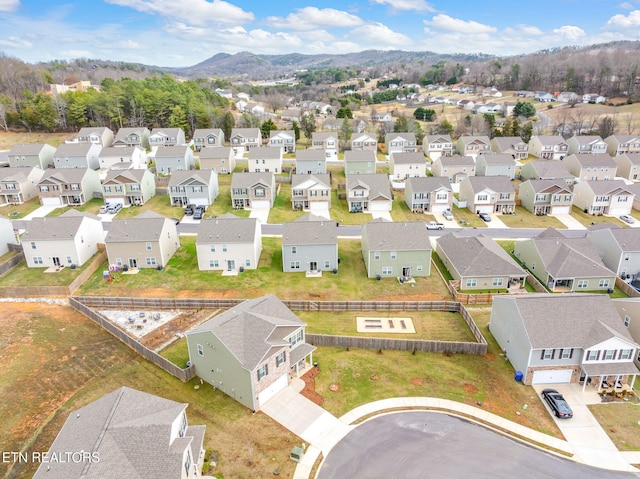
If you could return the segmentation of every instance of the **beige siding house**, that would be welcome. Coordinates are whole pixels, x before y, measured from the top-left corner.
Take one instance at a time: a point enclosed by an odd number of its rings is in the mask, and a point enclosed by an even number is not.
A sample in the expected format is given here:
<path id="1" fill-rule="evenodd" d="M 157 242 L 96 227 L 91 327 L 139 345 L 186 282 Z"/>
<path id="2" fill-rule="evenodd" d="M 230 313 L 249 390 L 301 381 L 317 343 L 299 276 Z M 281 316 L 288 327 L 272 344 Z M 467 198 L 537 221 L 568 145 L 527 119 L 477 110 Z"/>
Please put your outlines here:
<path id="1" fill-rule="evenodd" d="M 217 218 L 202 220 L 198 228 L 196 243 L 196 248 L 199 271 L 229 271 L 238 272 L 257 268 L 262 250 L 262 239 L 260 223 L 256 218 L 241 218 L 231 214 L 226 214 Z"/>
<path id="2" fill-rule="evenodd" d="M 424 154 L 429 157 L 432 162 L 443 156 L 451 156 L 454 152 L 454 145 L 450 135 L 446 134 L 441 135 L 426 135 L 423 140 L 423 145 Z"/>
<path id="3" fill-rule="evenodd" d="M 537 215 L 558 214 L 570 214 L 573 202 L 573 192 L 565 182 L 557 180 L 527 180 L 519 185 L 518 196 L 522 206 L 529 211 Z"/>
<path id="4" fill-rule="evenodd" d="M 102 194 L 102 189 L 98 171 L 92 169 L 71 168 L 67 169 L 47 169 L 44 173 L 37 185 L 39 197 L 42 205 L 51 206 L 80 205 L 85 203 L 93 198 Z"/>
<path id="5" fill-rule="evenodd" d="M 407 178 L 405 185 L 405 202 L 412 212 L 423 212 L 440 213 L 451 208 L 453 197 L 453 192 L 448 179 L 443 177 L 420 177 L 416 178 Z"/>
<path id="6" fill-rule="evenodd" d="M 561 135 L 533 135 L 529 142 L 529 154 L 530 154 L 540 159 L 557 160 L 563 160 L 568 154 L 568 144 Z"/>
<path id="7" fill-rule="evenodd" d="M 37 185 L 44 175 L 45 171 L 38 167 L 10 167 L 8 168 L 0 168 L 0 202 L 12 204 L 20 204 L 38 195 L 38 189 Z"/>
<path id="8" fill-rule="evenodd" d="M 399 153 L 392 153 L 390 156 L 390 172 L 393 179 L 402 181 L 411 177 L 426 177 L 426 161 L 422 152 L 403 152 Z"/>
<path id="9" fill-rule="evenodd" d="M 220 174 L 232 174 L 236 167 L 236 158 L 231 147 L 217 146 L 219 147 L 209 147 L 201 149 L 199 156 L 200 169 L 215 169 Z"/>
<path id="10" fill-rule="evenodd" d="M 294 174 L 292 177 L 291 190 L 292 198 L 292 208 L 295 210 L 307 211 L 319 213 L 320 211 L 327 212 L 331 206 L 331 180 L 329 174 L 305 175 Z"/>
<path id="11" fill-rule="evenodd" d="M 613 159 L 617 166 L 617 176 L 628 180 L 635 181 L 640 180 L 640 153 L 634 154 L 628 153 L 624 153 L 617 156 Z"/>
<path id="12" fill-rule="evenodd" d="M 630 214 L 632 208 L 635 195 L 623 180 L 602 180 L 600 181 L 583 181 L 574 185 L 574 204 L 588 214 L 599 215 L 612 215 L 617 216 L 626 214 Z"/>
<path id="13" fill-rule="evenodd" d="M 470 156 L 452 155 L 454 156 L 441 156 L 432 163 L 431 172 L 434 177 L 447 177 L 451 183 L 459 183 L 470 176 L 475 176 L 475 168 L 476 168 L 474 159 Z"/>
<path id="14" fill-rule="evenodd" d="M 276 187 L 274 174 L 271 172 L 250 173 L 252 172 L 243 172 L 239 173 L 233 173 L 231 181 L 231 199 L 233 208 L 237 209 L 252 208 L 268 208 L 272 207 L 275 200 L 275 195 Z"/>
<path id="15" fill-rule="evenodd" d="M 46 143 L 40 143 L 36 144 L 18 144 L 13 146 L 8 153 L 9 167 L 37 167 L 41 169 L 52 167 L 54 163 L 53 158 L 56 148 Z"/>
<path id="16" fill-rule="evenodd" d="M 460 183 L 459 200 L 467 202 L 467 208 L 474 213 L 493 213 L 508 214 L 515 212 L 515 191 L 511 182 L 508 178 L 500 176 L 490 177 L 471 176 Z"/>
<path id="17" fill-rule="evenodd" d="M 578 181 L 613 180 L 616 176 L 617 166 L 613 159 L 608 154 L 571 154 L 564 159 L 564 163 L 567 164 L 570 173 L 576 177 Z"/>
<path id="18" fill-rule="evenodd" d="M 148 169 L 127 169 L 125 170 L 109 169 L 102 184 L 103 197 L 106 203 L 114 204 L 119 203 L 123 205 L 143 205 L 156 194 L 155 177 Z"/>

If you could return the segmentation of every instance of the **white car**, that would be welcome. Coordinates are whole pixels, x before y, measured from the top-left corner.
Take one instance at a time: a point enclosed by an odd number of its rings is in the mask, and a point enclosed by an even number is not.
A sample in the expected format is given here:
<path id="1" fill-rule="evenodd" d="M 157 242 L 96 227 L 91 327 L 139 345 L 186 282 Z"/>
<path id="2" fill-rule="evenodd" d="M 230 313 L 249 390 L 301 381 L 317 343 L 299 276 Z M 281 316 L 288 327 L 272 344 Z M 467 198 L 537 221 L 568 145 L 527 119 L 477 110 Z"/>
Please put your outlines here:
<path id="1" fill-rule="evenodd" d="M 631 224 L 635 223 L 635 218 L 629 215 L 622 215 L 618 218 L 623 221 L 629 224 Z"/>
<path id="2" fill-rule="evenodd" d="M 450 210 L 446 210 L 443 212 L 443 216 L 446 220 L 450 221 L 453 221 L 454 219 L 454 218 Z"/>

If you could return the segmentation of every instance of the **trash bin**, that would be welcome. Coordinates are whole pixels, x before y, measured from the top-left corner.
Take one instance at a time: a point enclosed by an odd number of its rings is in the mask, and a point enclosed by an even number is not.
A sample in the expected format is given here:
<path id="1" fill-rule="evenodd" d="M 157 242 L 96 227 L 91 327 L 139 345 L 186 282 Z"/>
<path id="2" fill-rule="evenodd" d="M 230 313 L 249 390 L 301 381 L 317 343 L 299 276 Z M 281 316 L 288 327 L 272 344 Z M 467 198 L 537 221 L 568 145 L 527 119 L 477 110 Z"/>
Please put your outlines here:
<path id="1" fill-rule="evenodd" d="M 523 377 L 523 373 L 520 371 L 515 371 L 515 375 L 514 377 L 515 381 L 519 381 L 518 382 L 522 381 Z"/>

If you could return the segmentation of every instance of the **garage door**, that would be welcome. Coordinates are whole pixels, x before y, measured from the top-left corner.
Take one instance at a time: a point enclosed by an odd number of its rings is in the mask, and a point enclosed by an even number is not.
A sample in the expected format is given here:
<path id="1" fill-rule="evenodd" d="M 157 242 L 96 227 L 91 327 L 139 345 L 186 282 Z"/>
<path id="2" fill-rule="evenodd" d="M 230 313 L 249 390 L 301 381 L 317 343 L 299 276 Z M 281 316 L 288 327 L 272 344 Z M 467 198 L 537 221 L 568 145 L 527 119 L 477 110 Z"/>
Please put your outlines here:
<path id="1" fill-rule="evenodd" d="M 44 197 L 46 198 L 42 198 L 42 204 L 45 206 L 57 206 L 62 205 L 62 203 L 61 198 L 57 197 Z"/>
<path id="2" fill-rule="evenodd" d="M 268 201 L 253 201 L 251 204 L 251 208 L 270 208 L 270 202 Z"/>
<path id="3" fill-rule="evenodd" d="M 493 213 L 493 206 L 491 205 L 476 205 L 475 207 L 476 213 L 478 212 L 489 213 Z"/>
<path id="4" fill-rule="evenodd" d="M 205 206 L 205 207 L 209 206 L 208 202 L 206 198 L 194 198 L 193 200 L 192 198 L 192 203 L 198 206 Z"/>
<path id="5" fill-rule="evenodd" d="M 259 407 L 263 405 L 270 399 L 287 386 L 287 378 L 286 374 L 284 374 L 266 389 L 259 393 L 258 398 L 258 405 Z"/>
<path id="6" fill-rule="evenodd" d="M 391 210 L 391 206 L 390 202 L 386 201 L 371 201 L 368 208 L 370 212 L 377 211 L 389 211 Z"/>
<path id="7" fill-rule="evenodd" d="M 573 372 L 570 368 L 566 370 L 539 370 L 534 372 L 532 382 L 533 385 L 538 384 L 554 384 L 569 383 Z"/>
<path id="8" fill-rule="evenodd" d="M 449 205 L 445 204 L 441 205 L 433 205 L 431 206 L 432 210 L 432 212 L 437 213 L 441 213 L 445 211 L 446 210 L 450 209 Z"/>
<path id="9" fill-rule="evenodd" d="M 324 211 L 329 209 L 329 205 L 328 202 L 311 202 L 310 205 L 310 211 Z"/>
<path id="10" fill-rule="evenodd" d="M 557 207 L 553 207 L 553 214 L 570 214 L 571 212 L 571 206 L 555 206 Z"/>

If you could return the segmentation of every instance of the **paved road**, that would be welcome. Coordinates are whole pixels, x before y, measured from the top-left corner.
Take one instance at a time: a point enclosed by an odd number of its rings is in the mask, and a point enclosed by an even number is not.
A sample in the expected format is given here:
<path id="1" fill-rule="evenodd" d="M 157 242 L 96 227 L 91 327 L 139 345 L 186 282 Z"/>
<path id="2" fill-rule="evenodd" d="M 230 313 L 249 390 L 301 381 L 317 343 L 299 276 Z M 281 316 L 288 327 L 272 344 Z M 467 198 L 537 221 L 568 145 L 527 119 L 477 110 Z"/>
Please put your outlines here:
<path id="1" fill-rule="evenodd" d="M 410 479 L 427 477 L 468 478 L 488 477 L 495 479 L 518 477 L 522 479 L 557 478 L 635 478 L 640 476 L 629 473 L 604 470 L 576 463 L 570 460 L 553 455 L 503 436 L 484 427 L 453 416 L 433 412 L 418 411 L 384 415 L 373 418 L 357 427 L 333 448 L 320 467 L 317 478 L 322 479 L 341 477 L 353 479 L 366 478 L 381 478 Z"/>

